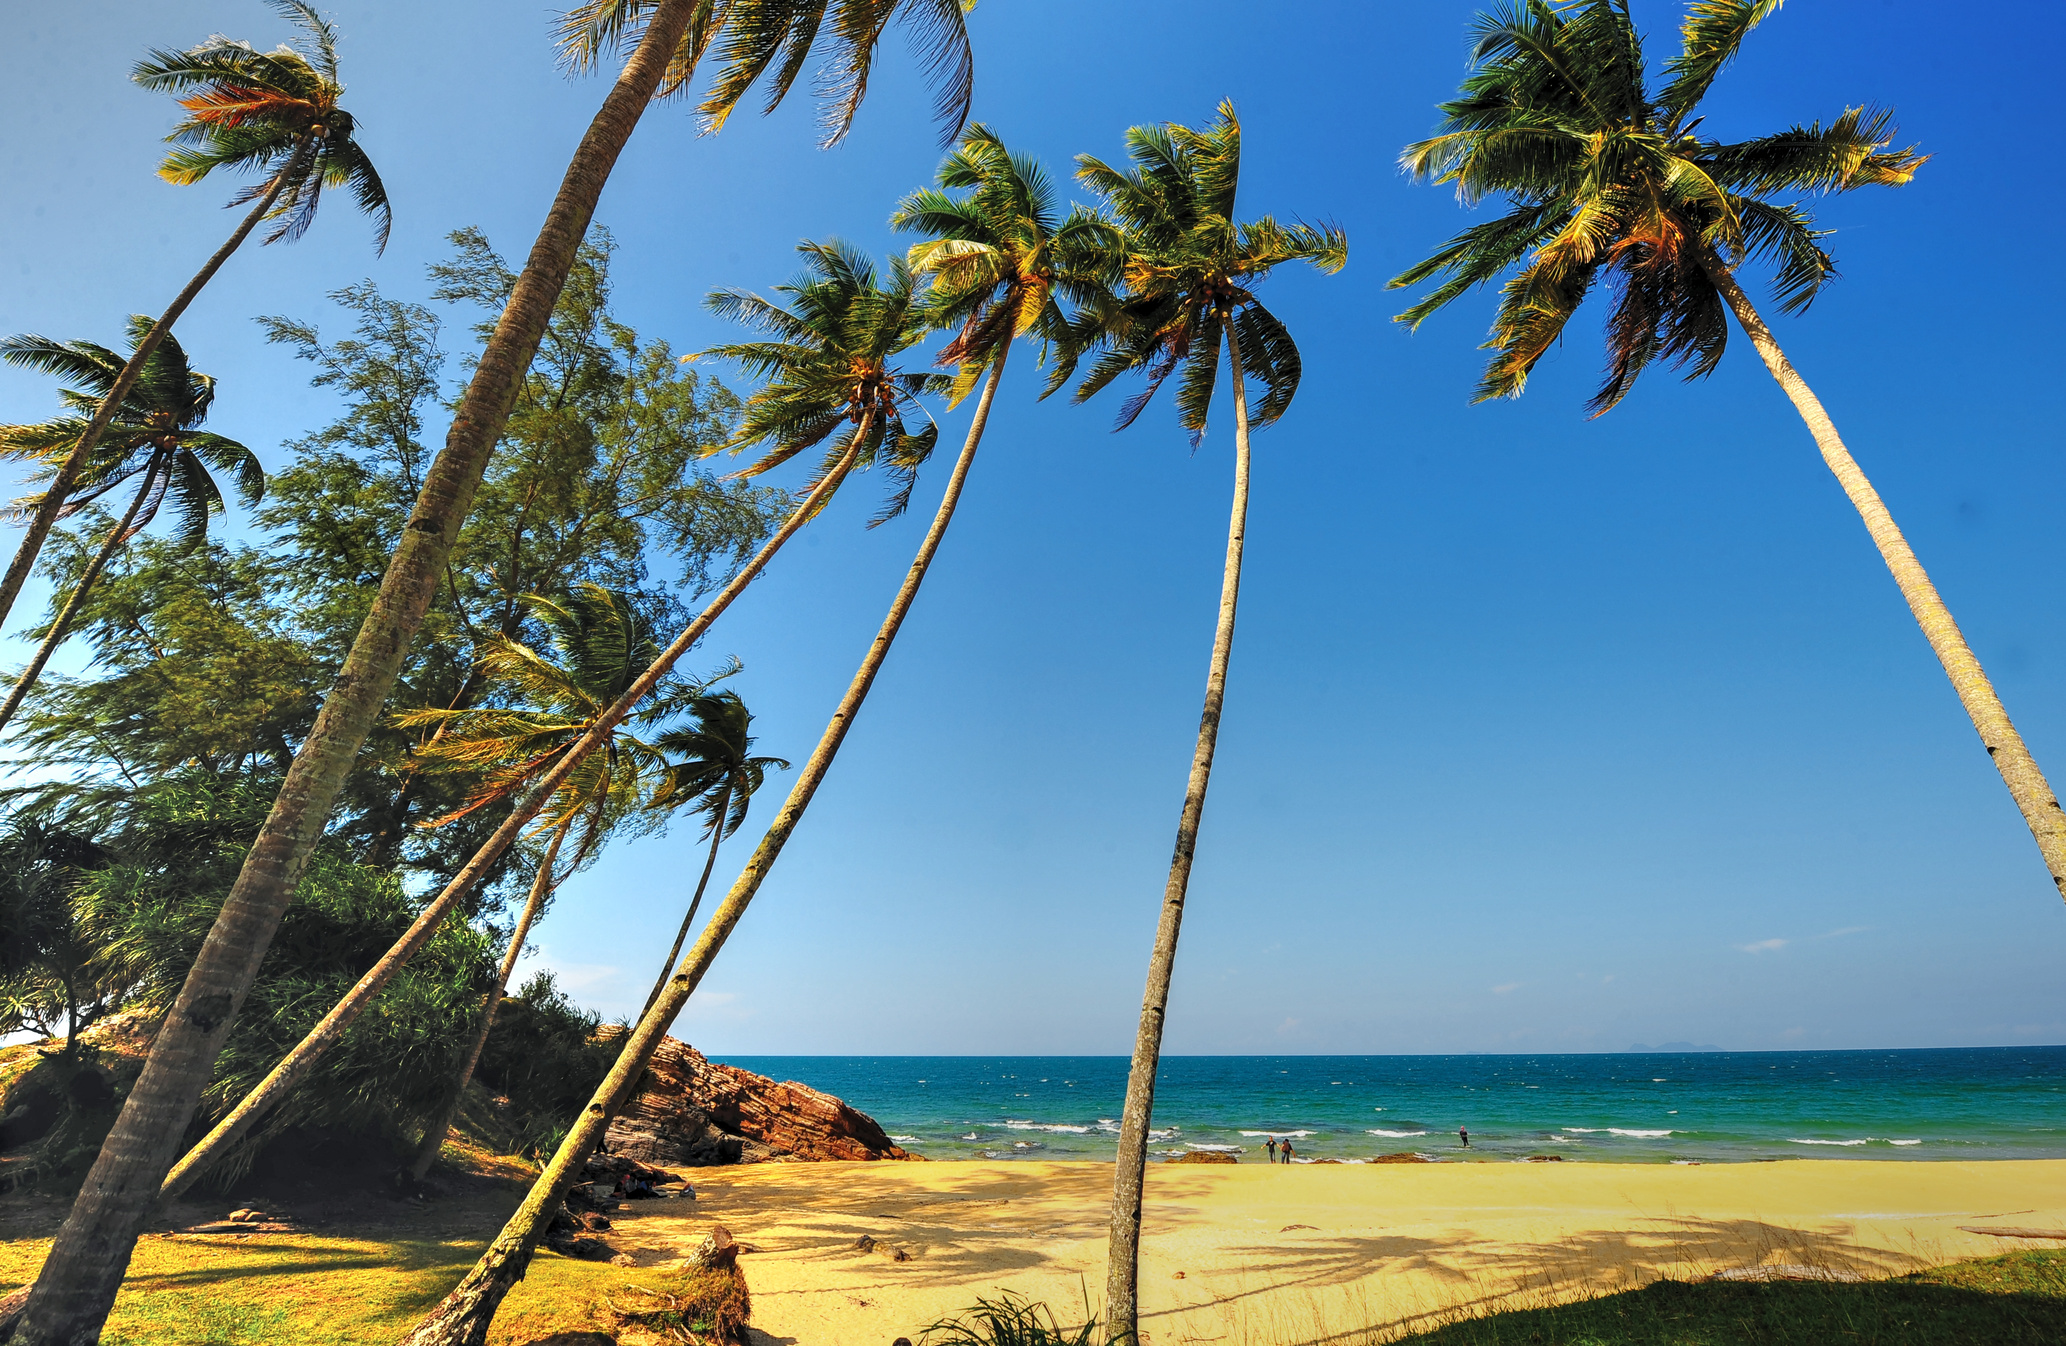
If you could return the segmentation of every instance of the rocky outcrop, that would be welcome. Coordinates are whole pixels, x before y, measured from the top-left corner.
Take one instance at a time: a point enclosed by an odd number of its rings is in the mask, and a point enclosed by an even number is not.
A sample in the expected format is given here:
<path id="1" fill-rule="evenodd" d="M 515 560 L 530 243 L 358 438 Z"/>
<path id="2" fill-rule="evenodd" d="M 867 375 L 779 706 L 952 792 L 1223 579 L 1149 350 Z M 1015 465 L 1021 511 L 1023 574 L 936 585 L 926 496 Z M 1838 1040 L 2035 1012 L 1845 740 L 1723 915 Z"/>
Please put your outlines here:
<path id="1" fill-rule="evenodd" d="M 833 1096 L 794 1082 L 779 1082 L 736 1068 L 712 1063 L 686 1044 L 667 1037 L 659 1047 L 635 1097 L 612 1122 L 604 1142 L 607 1154 L 658 1164 L 701 1166 L 788 1160 L 908 1160 L 916 1158 L 892 1143 L 876 1121 Z"/>

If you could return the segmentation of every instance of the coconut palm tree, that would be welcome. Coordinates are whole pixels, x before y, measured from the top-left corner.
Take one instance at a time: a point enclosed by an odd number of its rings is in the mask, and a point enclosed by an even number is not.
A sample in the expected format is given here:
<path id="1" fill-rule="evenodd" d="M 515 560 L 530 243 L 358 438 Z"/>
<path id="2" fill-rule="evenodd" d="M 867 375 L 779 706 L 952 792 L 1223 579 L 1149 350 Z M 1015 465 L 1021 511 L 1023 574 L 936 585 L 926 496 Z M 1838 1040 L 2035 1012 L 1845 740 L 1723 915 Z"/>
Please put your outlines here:
<path id="1" fill-rule="evenodd" d="M 131 503 L 108 532 L 52 621 L 41 644 L 0 708 L 0 728 L 12 719 L 114 555 L 153 521 L 168 497 L 174 502 L 181 541 L 193 546 L 205 536 L 211 514 L 224 512 L 222 494 L 210 470 L 232 474 L 242 503 L 250 506 L 263 494 L 265 479 L 255 454 L 236 441 L 194 428 L 206 420 L 215 397 L 215 379 L 192 370 L 178 341 L 165 335 L 123 403 L 122 419 L 106 426 L 98 449 L 57 517 L 69 517 L 128 482 L 137 484 Z M 35 425 L 0 426 L 0 457 L 47 461 L 80 440 L 86 420 L 77 413 L 99 405 L 128 362 L 108 349 L 85 341 L 63 343 L 33 335 L 0 340 L 0 360 L 67 377 L 79 388 L 61 390 L 60 397 L 74 414 Z M 147 317 L 133 316 L 128 327 L 133 342 L 140 342 L 153 326 Z"/>
<path id="2" fill-rule="evenodd" d="M 526 813 L 550 839 L 504 964 L 504 983 L 527 931 L 551 896 L 553 867 L 568 833 L 579 825 L 583 832 L 568 872 L 585 862 L 611 822 L 637 814 L 665 764 L 655 748 L 617 721 L 599 745 L 549 784 L 543 782 L 645 669 L 659 649 L 649 622 L 629 595 L 587 582 L 563 599 L 529 596 L 525 606 L 548 634 L 544 650 L 504 636 L 491 642 L 482 655 L 485 674 L 499 684 L 507 704 L 464 709 L 416 708 L 395 716 L 398 727 L 434 731 L 414 757 L 425 769 L 476 774 L 480 781 L 460 808 L 429 824 L 441 825 L 528 793 Z M 169 1172 L 160 1191 L 163 1199 L 175 1198 L 316 1066 L 471 889 L 448 886 L 324 1019 Z M 703 689 L 664 680 L 640 721 L 652 724 L 670 717 Z M 498 982 L 457 1089 L 463 1091 L 502 993 Z M 450 1123 L 450 1111 L 425 1134 L 429 1158 L 410 1166 L 414 1177 L 427 1170 Z"/>
<path id="3" fill-rule="evenodd" d="M 1479 399 L 1518 395 L 1536 362 L 1599 282 L 1609 287 L 1607 376 L 1590 404 L 1596 416 L 1614 407 L 1652 360 L 1668 360 L 1696 378 L 1714 370 L 1723 354 L 1731 313 L 1798 412 L 1865 526 L 1940 661 L 2035 839 L 2056 886 L 2066 897 L 2066 817 L 1956 623 L 1871 483 L 1848 452 L 1825 409 L 1786 357 L 1738 278 L 1746 263 L 1769 264 L 1780 311 L 1801 313 L 1837 273 L 1809 214 L 1789 196 L 1906 184 L 1925 160 L 1910 149 L 1892 150 L 1891 116 L 1861 108 L 1750 140 L 1727 142 L 1699 135 L 1701 100 L 1755 26 L 1779 8 L 1778 0 L 1701 0 L 1689 7 L 1681 45 L 1654 96 L 1646 83 L 1638 33 L 1624 8 L 1607 0 L 1555 7 L 1535 0 L 1481 18 L 1472 72 L 1435 137 L 1407 148 L 1403 162 L 1418 177 L 1456 185 L 1466 202 L 1500 197 L 1511 210 L 1464 232 L 1392 284 L 1436 286 L 1400 318 L 1413 325 L 1474 287 L 1507 275 Z"/>
<path id="4" fill-rule="evenodd" d="M 769 770 L 788 770 L 791 764 L 783 758 L 750 755 L 755 739 L 748 733 L 753 717 L 738 694 L 729 690 L 699 695 L 683 707 L 691 723 L 662 735 L 654 746 L 669 759 L 650 807 L 663 814 L 685 807 L 703 818 L 709 845 L 705 863 L 683 921 L 640 1015 L 658 998 L 690 929 L 710 878 L 720 843 L 737 832 Z"/>
<path id="5" fill-rule="evenodd" d="M 609 1074 L 590 1099 L 525 1199 L 469 1275 L 407 1339 L 406 1346 L 480 1341 L 509 1286 L 524 1273 L 533 1248 L 616 1112 L 622 1107 L 660 1042 L 759 890 L 821 784 L 895 640 L 958 506 L 996 389 L 995 364 L 933 520 L 874 640 L 786 801 L 710 921 L 628 1036 Z M 844 369 L 824 351 L 827 333 L 846 328 L 818 302 L 793 302 L 787 311 L 734 292 L 713 297 L 716 310 L 754 323 L 783 341 L 718 347 L 713 351 L 784 379 L 788 386 L 769 396 L 757 417 L 750 403 L 744 429 L 773 441 L 776 447 L 752 471 L 808 448 L 892 388 L 911 396 L 968 389 L 972 380 L 868 371 L 878 392 L 855 385 L 853 362 Z M 953 284 L 943 291 L 943 306 L 911 303 L 911 266 L 901 258 L 891 262 L 889 291 L 896 299 L 864 308 L 870 326 L 887 326 L 891 312 L 911 324 L 880 359 L 911 344 L 952 309 Z M 840 278 L 839 294 L 873 285 L 873 268 L 860 256 L 841 249 L 811 254 L 826 276 Z M 1013 329 L 1003 329 L 988 348 L 965 342 L 966 359 L 994 363 Z M 912 481 L 907 474 L 878 524 L 908 504 Z M 915 470 L 917 454 L 889 455 L 890 466 Z M 999 267 L 999 283 L 1017 284 L 1018 269 Z M 842 335 L 842 346 L 875 349 L 877 344 Z M 1019 171 L 1006 156 L 1000 171 Z"/>
<path id="6" fill-rule="evenodd" d="M 911 430 L 906 418 L 922 412 L 917 397 L 945 391 L 952 381 L 942 375 L 901 371 L 894 359 L 930 331 L 930 314 L 920 302 L 910 268 L 897 258 L 882 274 L 865 256 L 837 242 L 801 245 L 807 271 L 791 286 L 779 287 L 787 306 L 738 290 L 711 295 L 712 310 L 759 328 L 774 340 L 720 345 L 701 354 L 735 360 L 769 381 L 747 400 L 732 452 L 761 445 L 766 451 L 737 475 L 757 475 L 832 440 L 820 458 L 810 491 L 762 556 L 820 510 L 856 463 L 882 469 L 892 480 L 890 499 L 870 526 L 900 514 L 938 435 L 933 423 Z M 539 1237 L 619 1103 L 591 1101 L 527 1197 L 465 1278 L 405 1339 L 413 1345 L 481 1342 L 505 1294 L 523 1275 Z M 646 692 L 702 634 L 709 609 L 664 651 L 579 745 L 540 784 L 548 788 L 615 720 L 629 714 Z M 678 1011 L 677 975 L 622 1048 L 611 1078 L 643 1070 L 663 1033 L 643 1034 L 644 1027 Z M 520 806 L 496 834 L 503 837 L 526 811 Z M 468 865 L 475 867 L 498 841 L 493 837 Z M 720 600 L 742 588 L 750 573 L 734 581 Z"/>
<path id="7" fill-rule="evenodd" d="M 1073 207 L 1066 218 L 1058 218 L 1052 181 L 1038 161 L 1010 152 L 993 129 L 973 125 L 937 171 L 937 186 L 909 194 L 891 217 L 892 228 L 931 235 L 908 251 L 911 267 L 933 281 L 928 301 L 940 326 L 961 329 L 936 356 L 939 363 L 959 366 L 951 401 L 959 404 L 987 368 L 994 390 L 1015 337 L 1033 335 L 1059 356 L 1048 391 L 1067 381 L 1074 335 L 1059 302 L 1065 298 L 1084 308 L 1107 301 L 1122 243 L 1109 220 L 1095 212 Z"/>
<path id="8" fill-rule="evenodd" d="M 338 102 L 341 96 L 334 30 L 303 0 L 268 0 L 274 9 L 303 32 L 304 43 L 263 53 L 219 35 L 186 52 L 151 51 L 135 67 L 131 78 L 149 90 L 179 94 L 187 115 L 166 139 L 173 144 L 158 175 L 180 186 L 200 182 L 217 170 L 256 171 L 263 175 L 232 198 L 230 206 L 256 203 L 227 241 L 213 254 L 155 323 L 134 339 L 135 350 L 105 385 L 28 519 L 27 531 L 0 585 L 0 622 L 4 622 L 59 516 L 161 341 L 217 271 L 263 221 L 275 224 L 265 243 L 297 239 L 312 225 L 323 187 L 349 188 L 359 208 L 376 217 L 377 247 L 384 249 L 392 215 L 381 180 L 356 136 L 356 121 Z"/>
<path id="9" fill-rule="evenodd" d="M 834 71 L 831 138 L 842 132 L 865 90 L 883 28 L 900 16 L 916 36 L 950 134 L 960 129 L 973 87 L 962 0 L 884 0 L 840 7 L 833 23 L 823 23 L 831 0 L 598 0 L 578 7 L 563 34 L 563 49 L 574 68 L 592 69 L 608 54 L 630 48 L 630 55 L 572 157 L 533 248 L 454 413 L 446 445 L 433 462 L 366 621 L 295 760 L 233 887 L 153 1045 L 149 1064 L 130 1094 L 39 1275 L 20 1332 L 36 1342 L 70 1341 L 97 1332 L 113 1302 L 142 1220 L 206 1085 L 212 1063 L 292 898 L 294 883 L 322 832 L 351 765 L 391 691 L 404 653 L 427 611 L 526 368 L 544 333 L 610 171 L 653 98 L 687 88 L 702 55 L 720 35 L 724 65 L 706 106 L 734 107 L 773 64 L 769 105 L 779 101 L 822 37 Z M 0 1297 L 0 1330 L 21 1300 Z"/>
<path id="10" fill-rule="evenodd" d="M 1102 349 L 1074 398 L 1083 402 L 1124 374 L 1141 373 L 1146 385 L 1122 404 L 1117 428 L 1131 426 L 1167 379 L 1179 371 L 1178 416 L 1197 446 L 1205 430 L 1224 348 L 1234 420 L 1234 491 L 1218 616 L 1201 721 L 1151 956 L 1121 1124 L 1111 1214 L 1106 1301 L 1107 1340 L 1136 1341 L 1138 1248 L 1148 1133 L 1174 957 L 1223 705 L 1241 579 L 1249 488 L 1251 423 L 1267 424 L 1281 417 L 1299 388 L 1300 355 L 1284 325 L 1259 302 L 1254 289 L 1276 266 L 1303 261 L 1331 274 L 1347 264 L 1347 239 L 1340 229 L 1235 218 L 1241 147 L 1240 126 L 1231 103 L 1221 103 L 1216 122 L 1202 131 L 1174 124 L 1135 127 L 1127 133 L 1130 169 L 1117 169 L 1089 155 L 1079 156 L 1078 179 L 1098 192 L 1124 233 L 1124 291 L 1115 304 L 1078 320 Z M 1252 412 L 1247 399 L 1251 379 L 1262 395 Z"/>

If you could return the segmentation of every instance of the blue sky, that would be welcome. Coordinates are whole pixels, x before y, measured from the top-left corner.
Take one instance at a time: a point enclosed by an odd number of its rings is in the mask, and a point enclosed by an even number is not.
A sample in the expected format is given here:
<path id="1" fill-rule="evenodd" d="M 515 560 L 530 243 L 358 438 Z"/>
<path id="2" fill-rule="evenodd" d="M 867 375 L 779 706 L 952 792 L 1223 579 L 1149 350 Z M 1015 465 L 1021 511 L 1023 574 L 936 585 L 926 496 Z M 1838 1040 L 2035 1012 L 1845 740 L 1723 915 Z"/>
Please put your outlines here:
<path id="1" fill-rule="evenodd" d="M 1346 273 L 1273 279 L 1270 302 L 1302 344 L 1306 381 L 1291 414 L 1259 439 L 1248 570 L 1227 715 L 1181 952 L 1167 1045 L 1174 1052 L 1609 1050 L 1679 1038 L 1745 1049 L 2066 1042 L 2066 915 L 1998 778 L 1848 504 L 1740 335 L 1715 378 L 1688 386 L 1658 370 L 1606 419 L 1582 414 L 1600 363 L 1596 312 L 1583 315 L 1517 403 L 1468 405 L 1491 297 L 1468 299 L 1409 336 L 1383 283 L 1466 222 L 1449 193 L 1406 183 L 1393 164 L 1462 74 L 1470 3 L 1253 5 L 986 0 L 975 13 L 979 116 L 1060 172 L 1082 150 L 1117 158 L 1130 123 L 1201 120 L 1232 96 L 1246 125 L 1244 211 L 1333 218 L 1353 240 Z M 1231 432 L 1219 423 L 1194 455 L 1165 405 L 1113 437 L 1108 406 L 1035 405 L 1024 365 L 1009 379 L 953 534 L 826 788 L 678 1030 L 711 1052 L 1126 1052 L 1202 691 L 1223 544 Z M 2050 356 L 2060 186 L 2028 172 L 2017 126 L 2050 124 L 2049 82 L 2036 67 L 2065 35 L 2055 8 L 2011 3 L 1960 10 L 1895 1 L 1785 8 L 1716 88 L 1707 129 L 1732 138 L 1878 101 L 1933 158 L 1912 187 L 1817 203 L 1845 277 L 1804 318 L 1773 321 L 1929 567 L 2042 764 L 2066 776 L 2066 646 L 2057 561 L 2065 494 Z M 356 0 L 336 6 L 350 100 L 398 208 L 385 256 L 340 200 L 303 243 L 239 255 L 179 329 L 223 391 L 213 425 L 280 461 L 279 444 L 329 419 L 335 404 L 249 322 L 272 312 L 336 322 L 323 293 L 364 277 L 415 298 L 449 230 L 475 224 L 520 256 L 604 86 L 555 73 L 547 7 Z M 103 0 L 0 11 L 0 115 L 11 191 L 0 197 L 0 330 L 112 339 L 124 312 L 159 308 L 227 229 L 226 187 L 170 188 L 151 177 L 169 105 L 125 82 L 139 51 L 225 32 L 270 46 L 285 28 L 246 0 Z M 822 153 L 805 101 L 702 138 L 686 110 L 653 111 L 619 165 L 598 216 L 617 236 L 620 311 L 642 332 L 689 350 L 722 337 L 701 295 L 786 279 L 797 239 L 837 234 L 886 251 L 890 206 L 929 177 L 939 152 L 912 63 L 894 40 L 852 139 Z M 738 654 L 765 751 L 803 759 L 866 645 L 937 498 L 943 467 L 898 525 L 864 532 L 873 497 L 851 492 L 712 633 L 706 655 Z M 534 938 L 571 990 L 610 1014 L 636 1009 L 679 914 L 696 842 L 688 831 L 619 848 L 569 886 Z M 0 416 L 46 415 L 48 384 L 0 369 Z M 1642 2 L 1654 61 L 1670 52 L 1678 7 Z M 719 862 L 725 880 L 759 830 L 752 822 Z"/>

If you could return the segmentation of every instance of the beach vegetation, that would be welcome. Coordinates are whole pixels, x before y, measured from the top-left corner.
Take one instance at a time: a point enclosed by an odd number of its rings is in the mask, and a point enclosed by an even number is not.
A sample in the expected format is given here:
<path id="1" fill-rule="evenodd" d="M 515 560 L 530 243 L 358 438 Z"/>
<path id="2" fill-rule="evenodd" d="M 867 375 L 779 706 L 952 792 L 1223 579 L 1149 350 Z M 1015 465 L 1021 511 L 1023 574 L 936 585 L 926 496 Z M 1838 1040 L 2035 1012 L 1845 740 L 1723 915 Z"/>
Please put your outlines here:
<path id="1" fill-rule="evenodd" d="M 1260 301 L 1254 288 L 1277 267 L 1300 261 L 1332 274 L 1347 264 L 1347 236 L 1336 227 L 1280 223 L 1268 216 L 1237 222 L 1236 201 L 1241 163 L 1241 128 L 1231 103 L 1221 103 L 1216 121 L 1203 130 L 1172 124 L 1137 126 L 1126 134 L 1131 167 L 1119 170 L 1090 155 L 1078 156 L 1078 179 L 1099 194 L 1118 227 L 1120 292 L 1074 318 L 1076 346 L 1096 356 L 1073 398 L 1082 403 L 1123 375 L 1140 374 L 1145 385 L 1122 403 L 1115 428 L 1132 426 L 1170 376 L 1178 375 L 1177 410 L 1195 449 L 1204 435 L 1224 352 L 1233 411 L 1234 478 L 1228 540 L 1204 705 L 1150 960 L 1119 1135 L 1111 1218 L 1106 1314 L 1108 1340 L 1132 1341 L 1137 1333 L 1137 1276 L 1144 1179 L 1155 1083 L 1179 932 L 1224 705 L 1245 549 L 1252 425 L 1271 425 L 1287 411 L 1301 379 L 1301 357 L 1287 329 Z M 1247 397 L 1251 381 L 1262 394 L 1252 411 Z"/>
<path id="2" fill-rule="evenodd" d="M 1521 395 L 1530 373 L 1590 295 L 1606 297 L 1607 369 L 1589 408 L 1596 417 L 1617 406 L 1652 362 L 1668 362 L 1695 379 L 1713 372 L 1725 352 L 1731 315 L 1800 416 L 1889 569 L 2029 828 L 2058 890 L 2066 896 L 2066 815 L 1934 585 L 1820 401 L 1782 350 L 1740 278 L 1748 266 L 1769 268 L 1773 299 L 1782 313 L 1803 314 L 1838 272 L 1801 197 L 1908 184 L 1927 160 L 1911 147 L 1895 148 L 1892 112 L 1865 104 L 1745 140 L 1725 141 L 1708 132 L 1704 99 L 1755 28 L 1779 11 L 1777 0 L 1701 0 L 1688 6 L 1679 48 L 1653 89 L 1634 17 L 1616 0 L 1518 4 L 1488 12 L 1477 21 L 1471 72 L 1455 99 L 1442 105 L 1438 134 L 1405 148 L 1401 163 L 1415 178 L 1454 186 L 1465 206 L 1500 200 L 1506 213 L 1470 227 L 1391 284 L 1432 287 L 1398 318 L 1412 327 L 1482 285 L 1503 281 L 1478 400 Z"/>
<path id="3" fill-rule="evenodd" d="M 158 319 L 132 330 L 133 349 L 91 402 L 80 400 L 73 409 L 91 412 L 71 433 L 69 444 L 47 445 L 50 482 L 28 513 L 24 535 L 0 586 L 0 622 L 5 620 L 69 500 L 178 318 L 261 222 L 275 225 L 264 243 L 296 240 L 311 227 L 325 186 L 350 190 L 358 208 L 376 220 L 376 247 L 384 249 L 392 215 L 386 192 L 367 152 L 358 141 L 354 116 L 342 107 L 335 31 L 306 0 L 268 0 L 274 10 L 300 31 L 300 42 L 265 52 L 220 35 L 186 51 L 152 50 L 132 70 L 132 79 L 144 89 L 180 95 L 185 116 L 165 139 L 172 144 L 158 175 L 179 186 L 198 183 L 217 171 L 256 171 L 263 175 L 232 198 L 230 206 L 256 202 L 228 239 L 195 274 Z"/>
<path id="4" fill-rule="evenodd" d="M 1883 1280 L 1797 1279 L 1764 1282 L 1658 1280 L 1640 1289 L 1470 1317 L 1431 1330 L 1371 1335 L 1369 1341 L 1387 1346 L 1671 1346 L 1820 1346 L 1833 1342 L 1869 1342 L 1881 1346 L 2038 1346 L 2066 1338 L 2066 1253 L 2026 1252 L 1967 1262 Z"/>
<path id="5" fill-rule="evenodd" d="M 562 50 L 572 68 L 589 69 L 628 49 L 628 58 L 572 155 L 547 217 L 456 406 L 444 448 L 426 469 L 405 527 L 381 572 L 378 594 L 280 787 L 273 812 L 251 847 L 233 894 L 191 968 L 181 1003 L 222 1010 L 169 1015 L 151 1050 L 158 1065 L 141 1079 L 98 1160 L 102 1175 L 57 1241 L 16 1331 L 28 1342 L 95 1336 L 114 1297 L 173 1139 L 194 1115 L 218 1048 L 293 897 L 294 883 L 321 838 L 362 746 L 384 712 L 409 648 L 446 577 L 456 542 L 616 162 L 649 104 L 689 87 L 701 58 L 714 44 L 721 69 L 703 110 L 718 122 L 774 69 L 766 105 L 778 105 L 815 48 L 827 55 L 836 74 L 828 83 L 828 143 L 844 136 L 864 98 L 885 25 L 900 16 L 916 39 L 950 137 L 965 121 L 974 72 L 961 0 L 891 0 L 881 5 L 833 7 L 828 0 L 781 6 L 713 5 L 704 0 L 593 0 L 566 15 Z M 51 512 L 69 484 L 62 472 L 46 496 Z M 261 205 L 269 209 L 289 177 L 282 173 Z M 319 62 L 331 51 L 326 27 L 317 48 Z M 315 23 L 314 11 L 297 0 L 284 0 Z M 305 156 L 314 137 L 313 126 L 299 147 Z"/>

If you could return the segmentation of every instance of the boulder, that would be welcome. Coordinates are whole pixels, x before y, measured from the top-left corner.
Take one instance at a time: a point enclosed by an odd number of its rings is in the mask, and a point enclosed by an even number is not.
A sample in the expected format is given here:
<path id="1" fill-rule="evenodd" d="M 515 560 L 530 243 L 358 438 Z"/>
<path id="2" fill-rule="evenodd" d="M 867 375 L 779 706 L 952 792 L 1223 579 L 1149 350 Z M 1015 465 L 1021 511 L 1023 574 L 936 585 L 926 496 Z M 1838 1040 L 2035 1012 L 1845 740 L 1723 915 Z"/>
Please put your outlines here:
<path id="1" fill-rule="evenodd" d="M 1201 1151 L 1191 1151 L 1171 1158 L 1166 1162 L 1190 1164 L 1230 1164 L 1238 1162 L 1235 1155 L 1221 1151 Z"/>
<path id="2" fill-rule="evenodd" d="M 689 1045 L 667 1037 L 658 1049 L 634 1097 L 611 1122 L 599 1159 L 688 1166 L 707 1166 L 770 1161 L 907 1160 L 917 1159 L 894 1144 L 873 1119 L 830 1095 L 794 1082 L 778 1082 L 743 1070 L 710 1062 Z"/>

